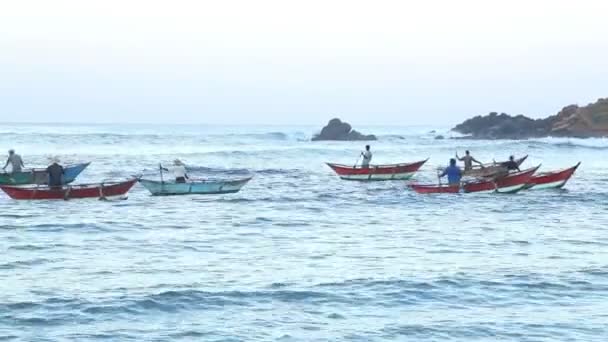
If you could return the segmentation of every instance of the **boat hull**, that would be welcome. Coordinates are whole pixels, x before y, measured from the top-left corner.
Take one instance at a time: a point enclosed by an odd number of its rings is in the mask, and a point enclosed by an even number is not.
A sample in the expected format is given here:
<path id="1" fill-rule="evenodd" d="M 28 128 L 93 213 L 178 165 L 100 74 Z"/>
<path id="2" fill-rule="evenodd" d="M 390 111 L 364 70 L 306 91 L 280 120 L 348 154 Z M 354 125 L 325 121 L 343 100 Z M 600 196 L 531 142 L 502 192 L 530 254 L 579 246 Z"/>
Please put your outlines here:
<path id="1" fill-rule="evenodd" d="M 463 190 L 465 193 L 480 192 L 515 193 L 525 188 L 534 174 L 540 166 L 539 166 L 522 171 L 510 174 L 509 175 L 492 180 L 482 180 L 463 184 Z"/>
<path id="2" fill-rule="evenodd" d="M 55 188 L 46 186 L 27 187 L 11 186 L 0 186 L 0 188 L 10 197 L 17 200 L 42 200 L 59 199 L 63 200 L 87 198 L 105 198 L 121 196 L 125 195 L 132 187 L 136 183 L 137 179 L 133 179 L 123 182 L 118 182 L 95 184 L 69 185 Z"/>
<path id="3" fill-rule="evenodd" d="M 340 178 L 345 180 L 366 181 L 377 181 L 400 180 L 405 180 L 410 179 L 426 162 L 429 159 L 412 163 L 393 164 L 381 165 L 371 165 L 367 168 L 357 167 L 331 163 L 326 163 Z"/>
<path id="4" fill-rule="evenodd" d="M 418 184 L 412 184 L 408 186 L 416 192 L 420 194 L 446 193 L 460 193 L 460 186 L 456 185 L 440 185 Z"/>
<path id="5" fill-rule="evenodd" d="M 44 185 L 48 184 L 48 175 L 45 169 L 31 169 L 33 170 L 11 173 L 0 173 L 0 185 L 27 185 L 31 184 Z M 74 181 L 81 172 L 88 167 L 90 163 L 81 163 L 79 164 L 69 165 L 64 167 L 63 183 L 68 184 Z"/>
<path id="6" fill-rule="evenodd" d="M 530 179 L 526 187 L 528 189 L 540 190 L 541 189 L 558 189 L 563 187 L 573 175 L 577 169 L 580 165 L 580 162 L 574 166 L 570 168 L 558 171 L 546 172 L 535 175 Z"/>
<path id="7" fill-rule="evenodd" d="M 251 179 L 251 177 L 237 180 L 217 181 L 197 181 L 185 183 L 164 182 L 142 179 L 139 180 L 140 184 L 146 188 L 152 195 L 159 196 L 179 195 L 212 194 L 226 194 L 239 192 Z"/>

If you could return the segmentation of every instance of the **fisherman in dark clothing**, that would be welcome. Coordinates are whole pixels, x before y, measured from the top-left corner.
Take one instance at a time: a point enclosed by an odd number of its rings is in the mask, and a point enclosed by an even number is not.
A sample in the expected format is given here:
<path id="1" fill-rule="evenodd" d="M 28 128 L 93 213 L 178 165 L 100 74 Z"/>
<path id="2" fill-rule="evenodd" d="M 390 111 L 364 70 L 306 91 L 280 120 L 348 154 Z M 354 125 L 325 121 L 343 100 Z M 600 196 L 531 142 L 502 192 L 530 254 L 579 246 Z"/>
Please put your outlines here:
<path id="1" fill-rule="evenodd" d="M 58 159 L 55 158 L 50 166 L 48 166 L 46 170 L 48 175 L 48 183 L 50 187 L 60 187 L 64 184 L 63 183 L 64 168 L 59 164 Z"/>
<path id="2" fill-rule="evenodd" d="M 517 162 L 515 162 L 514 157 L 515 156 L 510 156 L 509 161 L 506 162 L 501 165 L 508 169 L 508 171 L 514 170 L 521 171 Z"/>

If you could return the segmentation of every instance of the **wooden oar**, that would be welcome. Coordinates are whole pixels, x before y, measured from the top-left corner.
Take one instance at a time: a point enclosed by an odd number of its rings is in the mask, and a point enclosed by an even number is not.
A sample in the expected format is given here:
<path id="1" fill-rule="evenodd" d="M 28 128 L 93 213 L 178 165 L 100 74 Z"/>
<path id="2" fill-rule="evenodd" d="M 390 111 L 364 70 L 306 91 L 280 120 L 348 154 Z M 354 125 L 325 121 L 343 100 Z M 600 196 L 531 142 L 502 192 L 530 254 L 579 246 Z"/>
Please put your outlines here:
<path id="1" fill-rule="evenodd" d="M 106 201 L 107 199 L 104 194 L 103 191 L 104 183 L 101 183 L 99 186 L 99 200 L 102 201 Z"/>
<path id="2" fill-rule="evenodd" d="M 442 186 L 440 174 L 440 170 L 438 168 L 437 171 L 438 184 L 441 189 Z"/>
<path id="3" fill-rule="evenodd" d="M 361 159 L 361 155 L 359 155 L 353 167 L 354 168 L 356 168 L 360 159 Z"/>

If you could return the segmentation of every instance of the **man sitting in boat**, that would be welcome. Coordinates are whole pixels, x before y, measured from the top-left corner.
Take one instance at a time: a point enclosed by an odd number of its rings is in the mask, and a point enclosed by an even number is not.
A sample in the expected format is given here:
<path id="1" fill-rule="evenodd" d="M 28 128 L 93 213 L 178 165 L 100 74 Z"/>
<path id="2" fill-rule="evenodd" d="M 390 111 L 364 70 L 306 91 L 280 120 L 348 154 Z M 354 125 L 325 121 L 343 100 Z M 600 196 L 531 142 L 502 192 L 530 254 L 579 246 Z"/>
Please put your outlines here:
<path id="1" fill-rule="evenodd" d="M 174 174 L 176 183 L 186 183 L 186 180 L 189 179 L 184 163 L 181 160 L 177 159 L 173 161 L 173 166 L 170 171 Z"/>
<path id="2" fill-rule="evenodd" d="M 16 172 L 20 172 L 22 171 L 22 167 L 24 167 L 24 164 L 20 155 L 16 154 L 14 150 L 10 149 L 8 152 L 8 158 L 4 167 L 3 168 L 4 171 L 9 164 L 11 165 L 11 172 L 15 173 Z"/>
<path id="3" fill-rule="evenodd" d="M 64 168 L 59 164 L 58 158 L 53 158 L 52 164 L 47 167 L 46 171 L 48 175 L 48 185 L 51 187 L 62 187 L 63 183 Z"/>
<path id="4" fill-rule="evenodd" d="M 465 153 L 465 157 L 460 158 L 456 152 L 456 159 L 457 159 L 464 162 L 464 168 L 465 172 L 473 169 L 473 162 L 477 163 L 478 164 L 483 168 L 483 164 L 470 155 L 470 151 L 466 149 Z"/>
<path id="5" fill-rule="evenodd" d="M 446 168 L 444 170 L 439 176 L 440 178 L 445 176 L 447 175 L 449 185 L 460 185 L 460 181 L 462 176 L 462 171 L 456 164 L 456 159 L 451 158 L 453 159 L 450 159 L 450 165 Z"/>
<path id="6" fill-rule="evenodd" d="M 362 168 L 369 168 L 370 163 L 372 159 L 372 153 L 370 150 L 370 145 L 366 145 L 366 151 L 360 153 L 363 158 L 361 165 Z"/>
<path id="7" fill-rule="evenodd" d="M 501 165 L 506 168 L 509 171 L 514 170 L 521 171 L 518 164 L 514 159 L 514 157 L 512 154 L 509 158 L 509 161 L 506 162 Z"/>

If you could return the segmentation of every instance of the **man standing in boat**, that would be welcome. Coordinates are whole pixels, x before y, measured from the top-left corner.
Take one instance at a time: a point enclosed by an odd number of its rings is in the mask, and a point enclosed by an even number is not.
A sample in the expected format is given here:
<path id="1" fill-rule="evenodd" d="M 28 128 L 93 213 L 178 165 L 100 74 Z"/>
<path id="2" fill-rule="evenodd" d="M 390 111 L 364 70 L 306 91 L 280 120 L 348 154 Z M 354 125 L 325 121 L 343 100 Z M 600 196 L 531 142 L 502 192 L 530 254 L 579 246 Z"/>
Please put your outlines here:
<path id="1" fill-rule="evenodd" d="M 46 171 L 48 175 L 48 185 L 51 187 L 63 187 L 63 177 L 65 172 L 63 167 L 59 163 L 58 157 L 54 157 L 51 165 L 47 167 Z"/>
<path id="2" fill-rule="evenodd" d="M 509 171 L 514 170 L 521 171 L 518 164 L 514 159 L 514 157 L 512 154 L 509 158 L 509 161 L 506 162 L 501 165 L 506 168 Z"/>
<path id="3" fill-rule="evenodd" d="M 366 145 L 365 147 L 366 151 L 360 153 L 363 158 L 361 165 L 362 168 L 369 168 L 370 163 L 372 159 L 372 153 L 370 150 L 370 145 Z"/>
<path id="4" fill-rule="evenodd" d="M 177 159 L 173 161 L 173 166 L 170 171 L 174 174 L 176 184 L 177 183 L 186 183 L 186 180 L 189 179 L 184 163 L 181 160 Z M 162 170 L 169 171 L 168 169 L 164 168 Z"/>
<path id="5" fill-rule="evenodd" d="M 457 159 L 464 162 L 464 172 L 469 171 L 473 169 L 473 162 L 477 163 L 478 164 L 483 167 L 483 164 L 470 155 L 470 151 L 466 149 L 465 154 L 465 156 L 461 158 L 458 155 L 456 151 L 456 159 Z"/>
<path id="6" fill-rule="evenodd" d="M 456 164 L 456 159 L 451 158 L 449 163 L 451 164 L 446 168 L 444 170 L 439 176 L 440 178 L 445 176 L 447 175 L 449 185 L 460 185 L 460 181 L 462 176 L 462 171 Z"/>
<path id="7" fill-rule="evenodd" d="M 21 172 L 23 167 L 24 167 L 24 164 L 20 155 L 16 154 L 14 150 L 10 149 L 8 153 L 8 158 L 4 167 L 3 168 L 4 171 L 9 164 L 11 165 L 11 170 L 13 173 L 17 172 Z"/>

